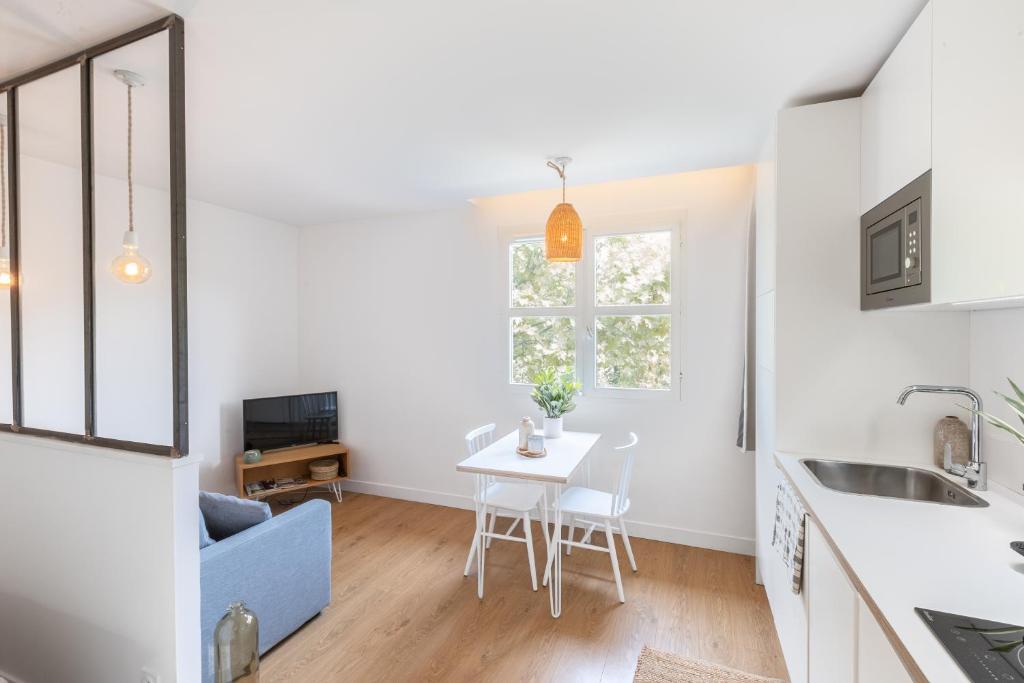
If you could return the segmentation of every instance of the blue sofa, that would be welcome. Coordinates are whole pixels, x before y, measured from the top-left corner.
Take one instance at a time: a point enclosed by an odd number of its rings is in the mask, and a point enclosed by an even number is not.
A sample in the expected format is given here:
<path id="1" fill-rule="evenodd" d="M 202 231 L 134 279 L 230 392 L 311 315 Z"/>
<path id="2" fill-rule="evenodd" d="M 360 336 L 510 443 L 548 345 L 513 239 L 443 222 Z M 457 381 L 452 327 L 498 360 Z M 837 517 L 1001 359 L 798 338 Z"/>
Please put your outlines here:
<path id="1" fill-rule="evenodd" d="M 314 499 L 200 549 L 201 622 L 203 655 L 203 682 L 214 682 L 213 659 L 213 631 L 230 603 L 241 600 L 255 613 L 259 621 L 259 650 L 261 655 L 319 613 L 330 601 L 331 565 L 331 505 L 324 500 Z"/>

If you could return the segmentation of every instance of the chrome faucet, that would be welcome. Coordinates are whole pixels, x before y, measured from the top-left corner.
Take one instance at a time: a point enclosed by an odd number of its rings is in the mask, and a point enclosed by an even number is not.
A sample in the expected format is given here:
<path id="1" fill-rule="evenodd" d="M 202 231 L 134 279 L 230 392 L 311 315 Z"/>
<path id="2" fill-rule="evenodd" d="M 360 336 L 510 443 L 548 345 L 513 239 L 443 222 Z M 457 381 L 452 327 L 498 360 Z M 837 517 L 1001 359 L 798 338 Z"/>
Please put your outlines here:
<path id="1" fill-rule="evenodd" d="M 972 404 L 972 415 L 970 427 L 971 435 L 971 449 L 969 462 L 966 466 L 952 463 L 951 449 L 947 447 L 944 456 L 944 468 L 946 472 L 966 478 L 969 489 L 982 490 L 987 490 L 987 464 L 982 461 L 980 450 L 980 423 L 979 412 L 983 409 L 981 397 L 970 388 L 955 386 L 921 385 L 912 385 L 905 388 L 898 397 L 898 404 L 904 405 L 908 397 L 914 393 L 932 393 L 961 395 L 969 398 Z"/>

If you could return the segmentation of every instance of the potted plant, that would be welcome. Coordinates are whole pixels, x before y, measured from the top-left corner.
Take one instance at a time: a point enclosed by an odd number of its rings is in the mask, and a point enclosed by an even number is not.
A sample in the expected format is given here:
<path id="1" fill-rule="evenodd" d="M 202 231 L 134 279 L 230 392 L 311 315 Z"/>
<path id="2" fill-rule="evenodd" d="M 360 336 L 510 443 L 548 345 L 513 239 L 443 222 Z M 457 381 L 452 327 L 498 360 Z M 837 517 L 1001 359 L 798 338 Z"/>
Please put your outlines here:
<path id="1" fill-rule="evenodd" d="M 1011 397 L 995 391 L 1006 402 L 1016 416 L 1024 423 L 1024 392 L 1013 380 L 1007 379 L 1013 390 L 1015 397 Z M 976 411 L 978 415 L 994 426 L 1009 433 L 1013 436 L 1024 446 L 1024 432 L 1018 429 L 1011 424 L 991 414 L 981 411 Z"/>
<path id="2" fill-rule="evenodd" d="M 530 396 L 544 413 L 544 437 L 549 438 L 557 438 L 562 435 L 563 427 L 563 415 L 575 409 L 575 398 L 582 385 L 576 381 L 569 372 L 559 376 L 553 368 L 538 373 L 533 378 L 534 388 Z"/>

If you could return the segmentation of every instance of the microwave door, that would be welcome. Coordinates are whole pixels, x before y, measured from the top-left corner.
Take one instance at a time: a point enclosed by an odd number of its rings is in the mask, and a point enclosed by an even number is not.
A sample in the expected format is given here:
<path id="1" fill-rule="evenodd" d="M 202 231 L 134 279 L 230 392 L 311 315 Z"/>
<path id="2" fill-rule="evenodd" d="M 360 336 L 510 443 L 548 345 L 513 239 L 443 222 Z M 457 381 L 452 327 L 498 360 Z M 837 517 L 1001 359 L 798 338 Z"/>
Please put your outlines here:
<path id="1" fill-rule="evenodd" d="M 872 294 L 888 291 L 905 286 L 904 255 L 905 210 L 901 209 L 868 228 L 865 235 L 866 243 L 867 263 L 866 294 Z"/>

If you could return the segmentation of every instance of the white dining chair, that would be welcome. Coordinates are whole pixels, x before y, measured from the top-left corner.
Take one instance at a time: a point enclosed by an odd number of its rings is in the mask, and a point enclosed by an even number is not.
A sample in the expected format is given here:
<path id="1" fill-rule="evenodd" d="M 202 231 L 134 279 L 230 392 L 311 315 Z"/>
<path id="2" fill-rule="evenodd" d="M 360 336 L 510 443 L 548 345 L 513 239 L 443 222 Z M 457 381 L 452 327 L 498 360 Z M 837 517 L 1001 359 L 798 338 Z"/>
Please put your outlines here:
<path id="1" fill-rule="evenodd" d="M 562 494 L 560 504 L 561 512 L 569 517 L 568 540 L 562 542 L 566 547 L 566 554 L 570 554 L 573 547 L 609 553 L 620 603 L 625 601 L 614 537 L 615 532 L 620 533 L 632 571 L 637 572 L 637 567 L 624 521 L 624 517 L 630 506 L 629 492 L 635 449 L 638 442 L 637 434 L 630 432 L 628 443 L 614 448 L 615 453 L 622 455 L 618 481 L 614 492 L 610 493 L 585 487 L 571 487 Z M 604 527 L 607 547 L 590 544 L 591 535 L 600 526 Z M 575 530 L 578 525 L 585 531 L 579 543 L 574 540 Z M 560 528 L 555 532 L 561 534 Z"/>
<path id="2" fill-rule="evenodd" d="M 474 535 L 463 575 L 468 576 L 482 536 L 486 539 L 485 550 L 489 548 L 493 539 L 521 542 L 526 544 L 533 591 L 538 590 L 530 513 L 539 507 L 540 511 L 545 547 L 549 548 L 547 504 L 547 494 L 544 485 L 513 482 L 487 477 L 483 499 L 486 503 L 482 518 L 487 524 L 487 530 L 482 533 L 478 522 Z M 491 423 L 473 430 L 465 435 L 465 440 L 469 454 L 473 455 L 492 443 L 496 424 Z M 504 534 L 495 532 L 495 522 L 500 513 L 513 517 L 513 522 Z M 481 519 L 480 512 L 481 498 L 478 492 L 474 497 L 477 519 Z M 513 536 L 512 531 L 523 522 L 523 537 Z M 487 523 L 488 513 L 491 517 Z"/>

